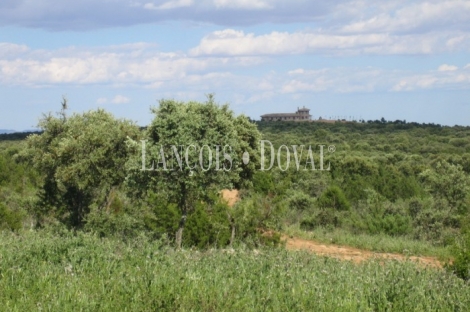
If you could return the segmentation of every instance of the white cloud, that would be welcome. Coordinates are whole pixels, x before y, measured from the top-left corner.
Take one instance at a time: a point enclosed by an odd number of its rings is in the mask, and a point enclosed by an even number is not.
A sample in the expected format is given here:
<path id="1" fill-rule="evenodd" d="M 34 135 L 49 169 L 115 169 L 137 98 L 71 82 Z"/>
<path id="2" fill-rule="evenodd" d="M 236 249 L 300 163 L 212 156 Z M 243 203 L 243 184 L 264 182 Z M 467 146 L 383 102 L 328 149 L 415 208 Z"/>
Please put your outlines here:
<path id="1" fill-rule="evenodd" d="M 470 2 L 458 0 L 450 0 L 446 1 L 394 1 L 380 2 L 372 4 L 367 1 L 363 1 L 362 4 L 369 4 L 368 8 L 363 7 L 362 15 L 356 12 L 356 20 L 348 24 L 341 27 L 341 31 L 349 33 L 378 32 L 392 32 L 396 33 L 411 32 L 424 32 L 434 30 L 445 30 L 451 28 L 454 30 L 459 29 L 469 29 L 468 21 L 470 18 Z"/>
<path id="2" fill-rule="evenodd" d="M 156 50 L 154 45 L 141 43 L 116 46 L 89 49 L 67 48 L 56 50 L 32 50 L 25 46 L 3 45 L 18 51 L 16 58 L 0 57 L 0 83 L 5 85 L 48 86 L 68 84 L 75 85 L 89 85 L 98 84 L 102 86 L 151 88 L 164 92 L 176 93 L 181 92 L 200 93 L 216 91 L 247 93 L 245 100 L 252 102 L 266 98 L 275 94 L 288 94 L 298 96 L 303 93 L 330 92 L 340 93 L 386 91 L 405 91 L 421 89 L 468 89 L 470 85 L 470 64 L 459 66 L 443 64 L 436 69 L 422 72 L 412 72 L 400 70 L 386 70 L 370 67 L 309 68 L 293 68 L 284 72 L 250 72 L 267 60 L 257 56 L 218 56 L 192 57 L 182 53 L 163 53 Z M 215 37 L 229 40 L 239 38 L 252 40 L 255 36 L 232 30 L 219 32 Z M 129 100 L 123 94 L 112 98 L 100 98 L 95 101 L 99 104 L 112 103 L 123 103 Z M 238 72 L 244 67 L 248 72 Z"/>
<path id="3" fill-rule="evenodd" d="M 421 89 L 468 89 L 470 85 L 470 64 L 459 66 L 443 64 L 437 69 L 424 72 L 411 72 L 368 67 L 362 68 L 350 67 L 309 69 L 305 68 L 293 68 L 284 72 L 267 72 L 256 75 L 236 73 L 232 69 L 252 68 L 264 62 L 263 58 L 250 56 L 214 57 L 192 57 L 182 53 L 163 53 L 156 50 L 154 45 L 141 43 L 90 49 L 67 48 L 56 50 L 32 50 L 25 46 L 5 45 L 18 52 L 15 58 L 0 57 L 0 83 L 7 85 L 19 85 L 36 86 L 70 84 L 77 85 L 88 85 L 95 84 L 122 87 L 127 86 L 152 88 L 164 92 L 176 93 L 185 91 L 191 93 L 211 92 L 215 90 L 246 93 L 245 99 L 251 103 L 278 94 L 300 95 L 304 93 L 329 92 L 344 93 L 386 91 L 407 91 Z M 230 30 L 217 34 L 214 38 L 257 38 L 237 31 Z M 130 100 L 121 94 L 113 98 L 100 98 L 95 101 L 99 104 L 126 102 Z"/>
<path id="4" fill-rule="evenodd" d="M 456 66 L 444 64 L 440 66 L 439 65 L 438 71 L 454 71 L 458 69 L 458 67 Z"/>
<path id="5" fill-rule="evenodd" d="M 327 68 L 311 70 L 299 68 L 295 70 L 287 72 L 287 76 L 281 87 L 281 93 L 293 94 L 306 93 L 327 91 L 340 93 L 369 92 L 386 89 L 388 75 L 382 70 L 374 68 L 341 68 Z"/>
<path id="6" fill-rule="evenodd" d="M 0 57 L 0 83 L 8 85 L 19 85 L 38 86 L 64 84 L 82 85 L 87 84 L 126 85 L 148 86 L 157 88 L 169 82 L 176 82 L 187 77 L 192 77 L 231 68 L 257 65 L 264 61 L 260 58 L 253 57 L 213 58 L 194 58 L 182 53 L 165 53 L 155 50 L 155 45 L 139 43 L 90 49 L 68 48 L 56 50 L 31 50 L 27 48 L 21 48 L 22 53 L 18 53 L 15 58 Z"/>
<path id="7" fill-rule="evenodd" d="M 131 100 L 130 99 L 124 96 L 120 95 L 116 95 L 110 102 L 114 104 L 122 104 L 127 103 Z"/>
<path id="8" fill-rule="evenodd" d="M 25 53 L 25 52 L 29 51 L 29 48 L 25 45 L 21 45 L 5 42 L 0 42 L 0 58 L 15 58 L 19 54 Z"/>
<path id="9" fill-rule="evenodd" d="M 169 10 L 179 8 L 189 7 L 193 5 L 193 0 L 172 0 L 159 5 L 155 5 L 154 3 L 150 2 L 144 4 L 143 7 L 144 9 L 155 10 Z"/>
<path id="10" fill-rule="evenodd" d="M 104 97 L 100 97 L 102 98 L 98 98 L 96 101 L 97 104 L 106 104 L 108 101 L 108 99 Z"/>
<path id="11" fill-rule="evenodd" d="M 305 70 L 301 68 L 299 68 L 294 70 L 288 71 L 288 74 L 291 75 L 304 74 L 305 72 Z"/>
<path id="12" fill-rule="evenodd" d="M 411 91 L 423 89 L 448 90 L 469 89 L 470 81 L 470 73 L 456 69 L 457 70 L 445 71 L 438 71 L 419 74 L 412 74 L 404 75 L 396 84 L 391 87 L 390 91 Z"/>
<path id="13" fill-rule="evenodd" d="M 442 43 L 452 39 L 446 34 L 402 35 L 392 35 L 384 33 L 358 34 L 344 34 L 328 33 L 320 31 L 311 32 L 301 31 L 291 33 L 287 32 L 272 32 L 268 34 L 258 35 L 232 29 L 218 30 L 204 37 L 200 42 L 198 46 L 190 50 L 190 54 L 195 56 L 206 55 L 278 55 L 315 53 L 333 55 L 368 54 L 426 54 L 456 50 L 470 51 L 470 36 L 460 36 L 460 45 L 455 44 L 451 47 Z"/>
<path id="14" fill-rule="evenodd" d="M 216 8 L 225 8 L 246 9 L 269 9 L 273 7 L 267 2 L 269 1 L 255 0 L 214 0 L 214 5 L 215 3 Z"/>
<path id="15" fill-rule="evenodd" d="M 105 97 L 101 97 L 96 100 L 96 103 L 99 104 L 124 104 L 129 102 L 130 100 L 129 98 L 122 95 L 116 95 L 115 97 L 109 100 L 109 99 Z"/>
<path id="16" fill-rule="evenodd" d="M 400 92 L 418 90 L 455 90 L 470 89 L 470 72 L 465 69 L 459 69 L 448 71 L 431 70 L 422 72 L 413 72 L 406 70 L 386 70 L 378 68 L 368 67 L 364 68 L 344 67 L 336 67 L 338 68 L 308 69 L 300 68 L 289 71 L 283 76 L 283 81 L 276 88 L 280 93 L 296 95 L 304 93 L 332 92 L 339 93 L 376 92 Z"/>

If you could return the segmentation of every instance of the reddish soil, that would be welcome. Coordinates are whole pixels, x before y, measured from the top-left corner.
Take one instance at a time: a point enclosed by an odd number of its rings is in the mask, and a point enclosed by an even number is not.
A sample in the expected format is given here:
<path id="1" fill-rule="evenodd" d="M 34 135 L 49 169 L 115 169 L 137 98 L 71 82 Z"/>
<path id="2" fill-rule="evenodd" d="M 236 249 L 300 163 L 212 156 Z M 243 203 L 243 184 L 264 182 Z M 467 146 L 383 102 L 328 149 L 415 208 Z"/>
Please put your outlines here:
<path id="1" fill-rule="evenodd" d="M 294 238 L 283 235 L 281 240 L 285 241 L 286 248 L 289 250 L 306 250 L 315 254 L 328 256 L 343 260 L 352 261 L 356 263 L 359 263 L 368 259 L 393 259 L 401 261 L 411 260 L 426 266 L 442 268 L 442 263 L 434 257 L 430 257 L 406 256 L 401 254 L 385 253 L 379 253 L 345 246 L 329 245 L 323 244 L 315 241 L 298 238 Z M 221 191 L 221 195 L 227 202 L 230 207 L 234 205 L 239 199 L 239 195 L 238 190 L 228 190 L 226 189 Z"/>
<path id="2" fill-rule="evenodd" d="M 231 190 L 225 189 L 221 191 L 221 196 L 222 194 L 223 199 L 225 199 L 230 207 L 232 207 L 239 199 L 239 191 L 235 189 Z"/>
<path id="3" fill-rule="evenodd" d="M 411 260 L 427 266 L 442 268 L 442 263 L 434 257 L 430 257 L 406 256 L 401 254 L 385 253 L 379 253 L 345 246 L 327 245 L 315 241 L 296 238 L 291 238 L 283 235 L 283 241 L 285 241 L 286 247 L 289 250 L 306 250 L 315 253 L 315 254 L 328 256 L 343 260 L 348 260 L 357 263 L 370 259 L 393 259 L 401 261 Z"/>

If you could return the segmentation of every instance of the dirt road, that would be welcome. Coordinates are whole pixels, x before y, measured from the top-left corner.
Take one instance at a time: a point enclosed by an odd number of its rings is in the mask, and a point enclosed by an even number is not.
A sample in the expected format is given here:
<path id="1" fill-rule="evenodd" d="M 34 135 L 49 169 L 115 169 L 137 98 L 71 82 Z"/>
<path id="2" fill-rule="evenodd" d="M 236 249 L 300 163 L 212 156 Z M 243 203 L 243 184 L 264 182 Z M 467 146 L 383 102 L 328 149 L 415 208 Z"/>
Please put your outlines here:
<path id="1" fill-rule="evenodd" d="M 437 258 L 431 257 L 406 256 L 401 254 L 385 253 L 381 253 L 344 246 L 330 245 L 326 245 L 315 241 L 296 238 L 292 238 L 285 236 L 282 237 L 286 244 L 286 248 L 290 250 L 306 250 L 314 253 L 320 255 L 330 256 L 339 259 L 352 261 L 358 263 L 368 259 L 394 259 L 402 261 L 411 260 L 427 266 L 442 268 L 442 263 Z"/>
<path id="2" fill-rule="evenodd" d="M 374 258 L 379 259 L 394 259 L 402 261 L 410 260 L 415 261 L 423 265 L 440 268 L 444 265 L 436 258 L 432 257 L 405 256 L 401 254 L 385 253 L 381 253 L 344 246 L 330 245 L 323 244 L 315 241 L 292 237 L 284 236 L 281 238 L 285 242 L 287 250 L 306 250 L 319 255 L 329 256 L 343 260 L 347 260 L 359 263 L 365 260 Z M 239 198 L 238 190 L 222 190 L 221 192 L 222 196 L 228 203 L 230 207 L 234 205 Z"/>

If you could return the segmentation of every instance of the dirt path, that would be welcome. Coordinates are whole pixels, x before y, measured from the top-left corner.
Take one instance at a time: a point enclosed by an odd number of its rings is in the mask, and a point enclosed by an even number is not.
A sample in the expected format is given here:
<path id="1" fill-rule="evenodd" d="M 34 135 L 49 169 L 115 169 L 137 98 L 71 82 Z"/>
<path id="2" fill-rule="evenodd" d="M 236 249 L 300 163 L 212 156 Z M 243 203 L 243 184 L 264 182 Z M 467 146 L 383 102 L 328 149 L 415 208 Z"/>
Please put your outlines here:
<path id="1" fill-rule="evenodd" d="M 402 261 L 410 260 L 415 261 L 423 265 L 428 266 L 442 268 L 442 263 L 434 257 L 426 257 L 410 256 L 408 257 L 401 254 L 385 253 L 381 253 L 344 246 L 330 245 L 326 245 L 315 241 L 296 238 L 291 238 L 283 235 L 282 239 L 286 244 L 286 248 L 290 250 L 306 250 L 314 253 L 320 255 L 330 256 L 338 259 L 351 261 L 358 263 L 368 259 L 394 259 Z"/>
<path id="2" fill-rule="evenodd" d="M 285 241 L 287 250 L 306 250 L 316 254 L 328 256 L 343 260 L 347 260 L 359 263 L 365 260 L 374 258 L 379 259 L 394 259 L 402 261 L 406 261 L 408 259 L 419 263 L 426 266 L 441 268 L 443 267 L 442 263 L 436 258 L 432 257 L 424 257 L 412 256 L 408 257 L 401 254 L 385 253 L 381 253 L 344 246 L 330 245 L 323 244 L 315 241 L 298 238 L 292 238 L 284 235 L 281 240 Z M 238 190 L 222 190 L 221 193 L 223 198 L 227 201 L 229 206 L 233 206 L 239 198 Z"/>

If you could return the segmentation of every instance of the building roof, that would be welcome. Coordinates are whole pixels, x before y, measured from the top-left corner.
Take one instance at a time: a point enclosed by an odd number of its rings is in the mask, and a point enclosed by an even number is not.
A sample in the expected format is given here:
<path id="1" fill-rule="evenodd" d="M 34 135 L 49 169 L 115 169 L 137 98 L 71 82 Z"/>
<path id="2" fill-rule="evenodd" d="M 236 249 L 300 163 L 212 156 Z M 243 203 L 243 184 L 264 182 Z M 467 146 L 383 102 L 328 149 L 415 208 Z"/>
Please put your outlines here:
<path id="1" fill-rule="evenodd" d="M 272 114 L 265 114 L 260 116 L 263 117 L 295 117 L 304 116 L 296 113 L 274 113 Z"/>

